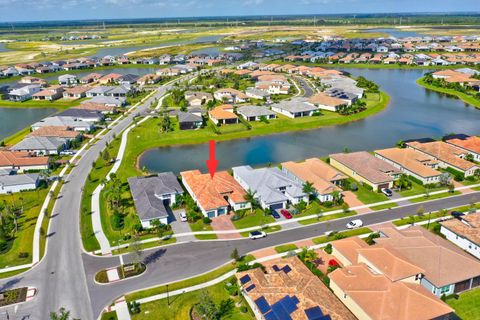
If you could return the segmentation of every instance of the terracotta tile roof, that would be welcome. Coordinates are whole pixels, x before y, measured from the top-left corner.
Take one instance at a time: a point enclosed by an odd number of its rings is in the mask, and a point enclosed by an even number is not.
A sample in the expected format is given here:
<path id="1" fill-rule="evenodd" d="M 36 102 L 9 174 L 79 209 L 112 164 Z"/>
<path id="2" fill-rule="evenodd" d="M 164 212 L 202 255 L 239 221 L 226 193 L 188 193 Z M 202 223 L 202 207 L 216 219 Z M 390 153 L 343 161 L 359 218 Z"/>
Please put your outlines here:
<path id="1" fill-rule="evenodd" d="M 432 168 L 438 164 L 437 160 L 430 156 L 415 150 L 411 149 L 390 148 L 388 149 L 378 150 L 374 151 L 379 155 L 394 162 L 408 170 L 424 178 L 438 176 L 442 173 Z"/>
<path id="2" fill-rule="evenodd" d="M 95 80 L 97 80 L 103 77 L 103 75 L 98 73 L 91 73 L 87 75 L 86 75 L 79 79 L 82 81 Z"/>
<path id="3" fill-rule="evenodd" d="M 49 161 L 49 157 L 32 157 L 30 153 L 26 152 L 21 152 L 4 150 L 0 150 L 0 167 L 28 166 L 40 166 L 47 165 Z"/>
<path id="4" fill-rule="evenodd" d="M 91 87 L 83 86 L 77 86 L 75 87 L 65 88 L 65 90 L 64 92 L 68 94 L 80 94 L 84 93 L 89 90 L 91 89 Z"/>
<path id="5" fill-rule="evenodd" d="M 335 107 L 348 104 L 347 103 L 347 101 L 337 98 L 329 96 L 322 92 L 314 95 L 309 99 L 309 102 L 313 104 L 320 105 Z"/>
<path id="6" fill-rule="evenodd" d="M 118 79 L 122 77 L 122 75 L 120 74 L 114 73 L 110 73 L 103 76 L 98 80 L 101 82 L 106 82 Z"/>
<path id="7" fill-rule="evenodd" d="M 436 158 L 450 165 L 465 171 L 477 166 L 473 163 L 459 157 L 466 155 L 467 152 L 459 148 L 449 144 L 442 141 L 437 141 L 422 143 L 416 141 L 407 143 L 407 145 Z"/>
<path id="8" fill-rule="evenodd" d="M 431 75 L 446 77 L 461 76 L 465 76 L 465 74 L 453 70 L 447 69 L 448 70 L 443 70 L 435 72 Z"/>
<path id="9" fill-rule="evenodd" d="M 115 110 L 115 106 L 111 105 L 107 105 L 102 103 L 89 102 L 85 102 L 81 104 L 81 105 L 73 107 L 75 109 L 80 109 L 96 111 L 105 112 L 112 112 Z"/>
<path id="10" fill-rule="evenodd" d="M 219 120 L 222 119 L 236 119 L 239 117 L 234 113 L 233 112 L 233 106 L 229 105 L 221 105 L 209 111 L 209 115 L 214 118 Z"/>
<path id="11" fill-rule="evenodd" d="M 313 183 L 314 188 L 321 194 L 329 194 L 335 191 L 342 191 L 342 189 L 334 185 L 332 182 L 349 178 L 319 159 L 315 158 L 311 158 L 299 163 L 290 161 L 282 163 L 282 167 L 286 169 L 303 181 L 307 181 Z"/>
<path id="12" fill-rule="evenodd" d="M 41 127 L 36 130 L 32 131 L 28 136 L 37 136 L 50 137 L 71 138 L 75 138 L 79 136 L 81 132 L 69 130 L 68 131 L 67 127 L 59 126 L 43 126 L 45 127 Z"/>
<path id="13" fill-rule="evenodd" d="M 375 157 L 367 152 L 363 151 L 358 152 L 333 154 L 329 157 L 336 160 L 371 182 L 376 184 L 384 182 L 389 182 L 394 179 L 389 174 L 401 174 L 400 170 L 394 167 L 388 163 Z"/>
<path id="14" fill-rule="evenodd" d="M 200 206 L 206 211 L 230 205 L 224 197 L 227 196 L 229 200 L 235 203 L 239 203 L 246 202 L 244 198 L 246 194 L 245 190 L 244 190 L 232 176 L 225 171 L 215 173 L 214 178 L 211 178 L 210 174 L 203 174 L 198 170 L 193 170 L 189 171 L 180 172 L 184 184 L 187 184 L 194 194 Z"/>
<path id="15" fill-rule="evenodd" d="M 398 252 L 409 261 L 424 270 L 424 274 L 427 280 L 432 283 L 438 288 L 475 277 L 480 276 L 480 262 L 446 240 L 431 233 L 422 227 L 416 226 L 403 230 L 399 230 L 392 226 L 382 226 L 377 229 L 386 236 L 375 239 L 376 246 L 395 249 L 391 252 Z"/>
<path id="16" fill-rule="evenodd" d="M 270 307 L 286 296 L 294 297 L 295 295 L 298 300 L 297 309 L 290 314 L 291 319 L 296 320 L 308 320 L 305 310 L 319 306 L 324 315 L 329 315 L 332 320 L 352 320 L 356 319 L 342 303 L 322 282 L 319 278 L 312 274 L 308 268 L 296 257 L 286 258 L 268 261 L 262 263 L 266 268 L 266 274 L 259 268 L 243 272 L 236 273 L 236 278 L 241 279 L 248 274 L 250 280 L 243 285 L 244 290 L 254 284 L 254 288 L 247 292 L 248 296 L 254 301 L 264 296 Z M 291 271 L 286 272 L 281 268 L 288 267 Z"/>
<path id="17" fill-rule="evenodd" d="M 445 221 L 441 222 L 441 225 L 458 235 L 469 240 L 474 243 L 480 246 L 480 213 L 474 213 L 461 217 L 461 220 L 456 219 L 452 219 Z"/>
<path id="18" fill-rule="evenodd" d="M 451 314 L 454 310 L 427 290 L 421 285 L 399 281 L 393 282 L 383 275 L 379 274 L 373 274 L 365 264 L 361 264 L 337 269 L 329 275 L 331 282 L 333 282 L 364 311 L 371 320 L 408 320 L 412 319 L 421 320 L 433 319 L 445 315 Z"/>
<path id="19" fill-rule="evenodd" d="M 475 153 L 480 154 L 480 138 L 476 136 L 470 136 L 464 139 L 450 139 L 446 142 L 457 146 Z"/>
<path id="20" fill-rule="evenodd" d="M 367 243 L 358 237 L 351 237 L 331 242 L 333 248 L 337 251 L 344 257 L 352 264 L 356 264 L 358 261 L 358 250 L 360 249 L 370 247 Z"/>

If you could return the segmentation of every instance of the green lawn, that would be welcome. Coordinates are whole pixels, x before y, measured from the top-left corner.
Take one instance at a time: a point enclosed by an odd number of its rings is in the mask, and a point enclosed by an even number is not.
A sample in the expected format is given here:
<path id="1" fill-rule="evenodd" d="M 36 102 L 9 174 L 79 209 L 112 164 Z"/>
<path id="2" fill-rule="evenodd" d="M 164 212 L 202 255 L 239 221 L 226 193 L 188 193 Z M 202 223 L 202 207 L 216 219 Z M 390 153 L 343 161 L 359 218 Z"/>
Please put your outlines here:
<path id="1" fill-rule="evenodd" d="M 125 179 L 131 176 L 138 175 L 140 170 L 137 166 L 137 158 L 146 150 L 157 147 L 162 147 L 176 145 L 205 143 L 212 139 L 219 140 L 229 140 L 296 130 L 314 129 L 320 127 L 342 124 L 362 119 L 382 111 L 388 105 L 389 97 L 384 92 L 377 95 L 370 94 L 367 103 L 368 109 L 355 115 L 344 116 L 330 112 L 324 112 L 323 116 L 292 119 L 282 116 L 277 119 L 271 120 L 270 123 L 257 122 L 251 123 L 253 129 L 249 130 L 244 129 L 238 130 L 241 125 L 235 125 L 236 131 L 217 135 L 208 126 L 202 129 L 193 131 L 189 130 L 180 131 L 178 130 L 166 133 L 161 133 L 158 126 L 160 119 L 153 118 L 148 120 L 141 124 L 131 131 L 130 138 L 127 145 L 125 156 L 118 174 L 121 179 Z M 234 130 L 227 128 L 230 126 L 223 126 L 220 130 Z M 177 127 L 175 119 L 173 127 Z"/>
<path id="2" fill-rule="evenodd" d="M 249 209 L 245 211 L 245 216 L 238 220 L 232 221 L 236 228 L 239 229 L 254 227 L 258 226 L 259 227 L 266 224 L 275 222 L 275 219 L 270 215 L 265 215 L 264 211 L 260 209 L 256 209 L 252 214 Z"/>
<path id="3" fill-rule="evenodd" d="M 312 241 L 316 244 L 320 244 L 336 240 L 341 238 L 345 238 L 370 233 L 373 231 L 367 227 L 363 227 L 361 228 L 356 229 L 340 232 L 332 236 L 327 236 L 327 235 L 319 237 L 312 239 Z"/>
<path id="4" fill-rule="evenodd" d="M 133 320 L 155 320 L 160 319 L 179 320 L 190 319 L 190 311 L 195 304 L 199 302 L 199 294 L 202 292 L 199 290 L 172 297 L 170 299 L 170 304 L 169 306 L 166 299 L 160 300 L 140 305 L 141 313 L 131 316 Z M 248 306 L 242 296 L 231 297 L 225 288 L 227 281 L 225 281 L 205 289 L 212 298 L 216 305 L 217 305 L 223 300 L 231 298 L 237 303 Z M 251 310 L 247 307 L 247 313 L 242 313 L 238 307 L 234 307 L 229 315 L 222 317 L 222 319 L 229 320 L 254 320 L 255 318 Z"/>
<path id="5" fill-rule="evenodd" d="M 431 194 L 427 197 L 425 196 L 408 200 L 411 202 L 415 203 L 432 200 L 439 199 L 452 196 L 461 194 L 461 192 L 459 191 L 454 191 L 453 193 L 451 192 L 445 192 L 437 194 L 431 195 Z"/>
<path id="6" fill-rule="evenodd" d="M 337 219 L 343 218 L 356 215 L 356 211 L 350 211 L 346 213 L 343 212 L 334 214 L 326 215 L 320 215 L 320 217 L 314 217 L 310 219 L 298 221 L 300 224 L 305 225 L 332 220 Z"/>
<path id="7" fill-rule="evenodd" d="M 202 231 L 211 231 L 214 229 L 209 225 L 204 223 L 202 219 L 200 219 L 195 222 L 191 223 L 189 223 L 190 227 L 193 232 Z M 206 240 L 217 239 L 217 235 L 215 234 L 203 234 L 198 235 L 195 235 L 196 238 L 200 240 Z"/>
<path id="8" fill-rule="evenodd" d="M 362 203 L 367 204 L 380 202 L 389 200 L 389 198 L 384 195 L 384 194 L 367 189 L 365 186 L 359 183 L 351 178 L 349 178 L 351 183 L 355 183 L 357 185 L 358 189 L 357 191 L 353 191 L 353 192 Z"/>
<path id="9" fill-rule="evenodd" d="M 420 78 L 415 82 L 419 85 L 430 90 L 446 94 L 450 96 L 454 96 L 468 104 L 469 104 L 476 107 L 476 108 L 480 108 L 480 100 L 471 95 L 465 93 L 459 92 L 453 89 L 444 88 L 429 84 L 427 84 L 424 80 L 424 78 Z"/>
<path id="10" fill-rule="evenodd" d="M 466 292 L 459 295 L 459 299 L 457 300 L 453 298 L 447 299 L 447 304 L 454 309 L 456 314 L 463 320 L 478 320 L 480 313 L 480 288 Z"/>
<path id="11" fill-rule="evenodd" d="M 18 225 L 18 230 L 13 239 L 9 241 L 5 252 L 0 253 L 0 268 L 10 267 L 30 263 L 32 258 L 32 252 L 33 238 L 35 226 L 41 207 L 48 192 L 48 188 L 43 188 L 36 191 L 29 191 L 0 196 L 0 203 L 19 208 L 24 207 L 24 212 L 19 217 L 17 221 Z M 23 258 L 19 257 L 19 253 L 25 253 L 29 255 Z"/>
<path id="12" fill-rule="evenodd" d="M 281 253 L 288 252 L 298 249 L 298 247 L 294 244 L 284 244 L 286 245 L 281 245 L 274 248 L 277 253 Z"/>
<path id="13" fill-rule="evenodd" d="M 370 209 L 377 211 L 383 210 L 396 207 L 399 205 L 395 203 L 387 203 L 389 204 L 385 204 L 376 206 L 371 206 Z"/>

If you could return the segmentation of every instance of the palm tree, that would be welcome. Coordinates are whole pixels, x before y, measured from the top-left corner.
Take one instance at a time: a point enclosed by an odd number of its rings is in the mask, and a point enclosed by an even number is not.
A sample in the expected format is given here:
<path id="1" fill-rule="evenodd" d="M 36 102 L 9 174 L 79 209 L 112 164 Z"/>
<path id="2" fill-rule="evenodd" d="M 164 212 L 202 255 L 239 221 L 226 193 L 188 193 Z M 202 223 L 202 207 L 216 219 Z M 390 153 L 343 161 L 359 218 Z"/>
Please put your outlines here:
<path id="1" fill-rule="evenodd" d="M 314 187 L 312 182 L 306 181 L 302 186 L 302 191 L 307 194 L 309 195 L 309 199 L 310 201 L 310 197 L 316 193 L 316 191 L 315 187 Z"/>
<path id="2" fill-rule="evenodd" d="M 299 256 L 303 259 L 303 261 L 312 263 L 312 262 L 318 258 L 318 256 L 316 252 L 312 249 L 308 249 L 307 247 L 304 247 L 300 253 L 299 252 Z"/>
<path id="3" fill-rule="evenodd" d="M 58 312 L 51 312 L 50 315 L 50 320 L 66 320 L 70 319 L 70 311 L 67 311 L 65 308 L 61 307 Z"/>
<path id="4" fill-rule="evenodd" d="M 244 197 L 245 200 L 251 204 L 251 213 L 253 213 L 253 211 L 258 205 L 258 203 L 255 197 L 256 193 L 250 189 L 248 189 Z"/>

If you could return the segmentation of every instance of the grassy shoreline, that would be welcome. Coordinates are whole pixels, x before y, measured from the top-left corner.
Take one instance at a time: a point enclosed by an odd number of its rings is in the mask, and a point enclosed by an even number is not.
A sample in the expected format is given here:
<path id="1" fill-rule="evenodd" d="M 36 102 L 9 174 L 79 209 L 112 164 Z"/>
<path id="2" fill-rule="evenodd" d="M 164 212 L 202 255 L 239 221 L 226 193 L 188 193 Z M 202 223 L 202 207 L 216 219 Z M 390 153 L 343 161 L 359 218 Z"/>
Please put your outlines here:
<path id="1" fill-rule="evenodd" d="M 252 130 L 247 130 L 242 128 L 243 124 L 224 126 L 219 128 L 226 131 L 222 134 L 218 135 L 208 128 L 194 131 L 179 131 L 177 126 L 175 131 L 167 133 L 159 133 L 158 127 L 153 123 L 159 119 L 153 118 L 138 126 L 130 132 L 130 138 L 128 142 L 123 161 L 118 172 L 119 178 L 125 179 L 131 176 L 142 174 L 138 164 L 138 160 L 144 152 L 154 148 L 175 146 L 200 144 L 205 143 L 212 139 L 219 141 L 224 141 L 283 133 L 304 130 L 311 130 L 323 127 L 346 124 L 355 121 L 361 120 L 379 113 L 385 109 L 389 102 L 389 97 L 385 92 L 380 92 L 376 101 L 370 101 L 367 110 L 359 113 L 347 116 L 343 116 L 330 112 L 324 112 L 324 115 L 317 117 L 308 117 L 292 119 L 281 116 L 267 124 L 258 122 L 251 122 Z M 137 138 L 142 136 L 142 140 Z"/>
<path id="2" fill-rule="evenodd" d="M 449 96 L 459 99 L 468 104 L 480 109 L 480 101 L 471 96 L 455 90 L 446 88 L 442 88 L 428 84 L 424 81 L 424 76 L 416 81 L 418 85 L 430 90 L 448 95 Z"/>

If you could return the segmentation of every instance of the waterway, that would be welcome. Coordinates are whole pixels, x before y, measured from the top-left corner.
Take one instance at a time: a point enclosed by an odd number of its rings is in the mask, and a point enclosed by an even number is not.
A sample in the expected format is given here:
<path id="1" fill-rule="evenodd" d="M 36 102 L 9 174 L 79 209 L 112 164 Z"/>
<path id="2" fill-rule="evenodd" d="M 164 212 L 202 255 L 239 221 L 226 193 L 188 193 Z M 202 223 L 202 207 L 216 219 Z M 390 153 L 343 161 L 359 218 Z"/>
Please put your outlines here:
<path id="1" fill-rule="evenodd" d="M 407 29 L 387 28 L 373 28 L 375 29 L 370 29 L 364 30 L 361 32 L 372 33 L 386 33 L 391 37 L 399 38 L 414 37 L 422 37 L 426 36 L 425 34 L 421 34 L 415 31 L 414 31 Z"/>
<path id="2" fill-rule="evenodd" d="M 342 151 L 347 148 L 353 151 L 360 150 L 371 150 L 393 146 L 400 140 L 428 137 L 438 138 L 449 133 L 480 134 L 480 111 L 460 101 L 418 86 L 415 81 L 424 74 L 426 70 L 358 69 L 343 69 L 355 76 L 362 76 L 376 82 L 390 97 L 390 103 L 384 111 L 365 119 L 347 124 L 304 131 L 300 131 L 221 142 L 217 143 L 216 151 L 220 169 L 225 169 L 244 164 L 259 166 L 291 160 L 301 160 L 309 157 L 323 156 Z M 150 149 L 141 156 L 139 166 L 154 172 L 172 171 L 177 173 L 181 171 L 198 168 L 205 172 L 205 160 L 208 156 L 208 144 L 195 145 Z"/>
<path id="3" fill-rule="evenodd" d="M 56 112 L 56 109 L 50 108 L 2 108 L 0 103 L 0 141 L 9 136 L 38 121 Z"/>

